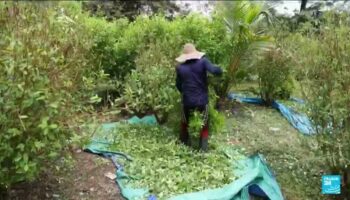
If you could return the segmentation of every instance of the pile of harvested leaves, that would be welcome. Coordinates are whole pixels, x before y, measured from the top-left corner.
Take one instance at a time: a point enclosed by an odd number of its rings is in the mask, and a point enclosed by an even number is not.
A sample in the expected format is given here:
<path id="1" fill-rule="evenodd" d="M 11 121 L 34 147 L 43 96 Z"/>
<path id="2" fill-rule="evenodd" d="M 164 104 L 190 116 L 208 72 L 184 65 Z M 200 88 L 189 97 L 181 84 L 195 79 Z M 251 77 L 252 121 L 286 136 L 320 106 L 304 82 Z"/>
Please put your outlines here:
<path id="1" fill-rule="evenodd" d="M 177 139 L 167 128 L 158 126 L 136 125 L 121 125 L 115 130 L 113 150 L 121 151 L 129 155 L 133 158 L 132 162 L 123 163 L 125 167 L 125 172 L 137 179 L 129 181 L 132 187 L 143 188 L 148 188 L 152 194 L 156 194 L 159 199 L 164 199 L 177 194 L 199 191 L 201 190 L 220 187 L 234 180 L 231 161 L 225 155 L 222 151 L 213 149 L 209 153 L 204 154 L 186 146 L 178 144 Z"/>

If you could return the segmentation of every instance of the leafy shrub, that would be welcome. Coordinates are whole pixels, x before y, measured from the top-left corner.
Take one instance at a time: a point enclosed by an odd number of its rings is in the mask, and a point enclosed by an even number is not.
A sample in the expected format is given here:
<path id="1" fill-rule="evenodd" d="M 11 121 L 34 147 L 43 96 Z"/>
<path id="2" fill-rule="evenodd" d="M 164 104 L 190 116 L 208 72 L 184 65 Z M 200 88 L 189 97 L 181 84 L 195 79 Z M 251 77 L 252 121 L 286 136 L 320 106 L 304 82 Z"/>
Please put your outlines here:
<path id="1" fill-rule="evenodd" d="M 124 19 L 120 19 L 112 22 L 109 22 L 102 18 L 88 17 L 84 17 L 83 22 L 87 32 L 90 35 L 92 46 L 89 51 L 92 63 L 96 68 L 104 71 L 104 73 L 108 74 L 108 77 L 98 83 L 94 89 L 97 96 L 101 98 L 101 102 L 95 106 L 99 107 L 112 105 L 115 98 L 119 97 L 121 92 L 121 88 L 117 80 L 123 80 L 126 75 L 133 69 L 125 63 L 126 59 L 120 59 L 121 55 L 119 49 L 116 48 L 116 44 L 122 37 L 125 29 L 128 25 L 128 21 Z"/>
<path id="2" fill-rule="evenodd" d="M 124 110 L 133 114 L 143 115 L 149 113 L 154 113 L 161 122 L 166 120 L 168 112 L 174 106 L 175 102 L 179 100 L 177 92 L 175 88 L 175 83 L 174 79 L 175 70 L 171 63 L 160 50 L 159 44 L 155 44 L 150 46 L 148 50 L 144 51 L 136 60 L 137 68 L 131 72 L 124 84 L 124 89 L 122 97 L 118 98 L 116 101 L 116 105 L 123 105 Z"/>
<path id="3" fill-rule="evenodd" d="M 98 67 L 102 67 L 103 70 L 113 78 L 122 78 L 132 69 L 124 67 L 126 65 L 121 65 L 118 54 L 119 52 L 115 45 L 119 41 L 123 34 L 124 29 L 128 26 L 128 21 L 124 19 L 119 20 L 111 22 L 107 22 L 105 19 L 101 18 L 86 17 L 84 20 L 84 24 L 92 38 L 92 43 L 93 43 L 90 54 L 93 58 L 92 60 L 95 61 L 93 64 Z"/>
<path id="4" fill-rule="evenodd" d="M 114 44 L 114 48 L 115 54 L 112 59 L 115 59 L 115 64 L 110 68 L 111 74 L 115 73 L 119 73 L 120 75 L 114 78 L 118 78 L 118 80 L 122 80 L 133 70 L 135 70 L 136 66 L 141 62 L 136 63 L 137 58 L 145 51 L 149 48 L 147 47 L 157 40 L 164 41 L 167 31 L 168 21 L 162 17 L 156 16 L 151 18 L 147 17 L 139 16 L 134 22 L 130 23 L 126 26 L 124 28 L 122 36 Z"/>
<path id="5" fill-rule="evenodd" d="M 284 55 L 280 49 L 272 49 L 269 51 L 264 53 L 262 57 L 257 64 L 257 73 L 259 77 L 259 88 L 261 97 L 267 105 L 272 105 L 273 100 L 280 99 L 288 99 L 293 89 L 293 80 L 291 76 L 291 69 L 289 59 L 286 55 Z"/>
<path id="6" fill-rule="evenodd" d="M 0 47 L 1 51 L 0 58 L 0 147 L 0 187 L 7 187 L 16 182 L 34 179 L 47 161 L 56 157 L 65 146 L 71 134 L 67 127 L 67 119 L 72 116 L 73 111 L 78 110 L 80 106 L 89 95 L 87 85 L 94 85 L 94 68 L 89 65 L 88 51 L 90 46 L 89 38 L 85 33 L 84 27 L 80 25 L 80 15 L 70 14 L 56 5 L 47 8 L 41 4 L 7 4 L 1 3 L 0 20 L 1 38 Z M 18 13 L 11 14 L 6 11 L 7 7 L 18 10 Z"/>
<path id="7" fill-rule="evenodd" d="M 199 15 L 190 15 L 184 18 L 177 18 L 172 21 L 167 21 L 161 16 L 155 16 L 151 18 L 138 17 L 135 22 L 131 23 L 124 32 L 122 39 L 115 45 L 119 49 L 125 48 L 135 56 L 136 55 L 134 62 L 137 67 L 127 76 L 127 80 L 123 86 L 123 96 L 117 100 L 117 105 L 123 105 L 124 109 L 131 113 L 143 114 L 148 113 L 156 113 L 163 121 L 179 99 L 177 90 L 175 88 L 175 71 L 174 67 L 176 63 L 174 61 L 175 57 L 178 56 L 184 43 L 189 42 L 194 42 L 198 48 L 206 52 L 218 62 L 223 61 L 225 52 L 221 46 L 226 43 L 223 42 L 226 36 L 225 28 L 220 21 L 211 21 Z M 152 88 L 160 88 L 157 92 Z"/>
<path id="8" fill-rule="evenodd" d="M 215 63 L 219 63 L 225 60 L 225 49 L 227 49 L 225 41 L 226 37 L 225 27 L 219 20 L 211 20 L 199 15 L 189 15 L 183 18 L 178 17 L 171 21 L 167 20 L 164 16 L 160 15 L 150 17 L 138 16 L 134 22 L 128 22 L 124 19 L 120 19 L 112 22 L 107 22 L 106 20 L 97 18 L 86 18 L 83 23 L 88 29 L 89 34 L 91 35 L 93 46 L 89 53 L 96 67 L 101 67 L 108 74 L 113 83 L 109 83 L 105 82 L 96 89 L 96 91 L 102 99 L 108 99 L 111 97 L 103 96 L 112 93 L 114 97 L 120 97 L 121 93 L 125 93 L 126 88 L 119 84 L 126 78 L 132 76 L 136 76 L 137 67 L 141 62 L 136 60 L 155 43 L 162 44 L 158 48 L 171 65 L 175 65 L 174 60 L 179 53 L 186 42 L 194 42 L 200 50 L 207 52 L 208 56 L 212 58 Z M 103 91 L 107 87 L 109 91 Z M 117 81 L 117 87 L 114 86 Z M 139 109 L 144 111 L 144 108 Z"/>
<path id="9" fill-rule="evenodd" d="M 324 167 L 327 167 L 330 173 L 338 173 L 343 174 L 348 172 L 348 167 L 350 160 L 350 147 L 349 143 L 350 135 L 350 111 L 349 107 L 350 103 L 350 75 L 349 71 L 350 67 L 349 45 L 350 39 L 348 34 L 350 30 L 349 24 L 337 24 L 340 22 L 347 22 L 349 15 L 344 14 L 328 13 L 326 18 L 327 24 L 320 29 L 320 34 L 312 35 L 301 37 L 297 49 L 293 51 L 298 59 L 299 68 L 304 67 L 303 73 L 307 79 L 303 81 L 303 90 L 308 100 L 311 112 L 311 117 L 315 125 L 317 133 L 318 148 L 316 154 L 325 159 Z M 345 187 L 348 193 L 344 190 L 344 195 L 349 195 L 348 186 Z"/>
<path id="10" fill-rule="evenodd" d="M 171 24 L 172 28 L 173 28 L 171 37 L 174 38 L 177 45 L 178 50 L 182 50 L 182 46 L 187 42 L 191 42 L 195 44 L 198 49 L 206 53 L 213 63 L 222 64 L 226 60 L 227 56 L 227 49 L 229 48 L 227 42 L 227 31 L 225 26 L 219 20 L 215 19 L 208 19 L 200 15 L 192 14 L 182 18 L 176 18 Z"/>
<path id="11" fill-rule="evenodd" d="M 183 18 L 177 18 L 171 21 L 166 20 L 163 16 L 145 17 L 138 17 L 135 22 L 129 24 L 123 33 L 123 37 L 115 44 L 118 51 L 116 60 L 126 59 L 128 62 L 120 61 L 119 64 L 125 68 L 131 68 L 131 72 L 127 77 L 126 83 L 122 85 L 123 95 L 118 101 L 118 105 L 124 105 L 125 110 L 131 113 L 143 114 L 152 112 L 157 114 L 161 118 L 165 119 L 167 114 L 174 105 L 173 97 L 178 95 L 174 85 L 175 71 L 174 67 L 176 64 L 174 61 L 182 49 L 185 42 L 194 42 L 200 50 L 205 51 L 217 62 L 221 62 L 224 58 L 225 52 L 222 46 L 227 44 L 223 42 L 226 37 L 225 26 L 220 22 L 208 19 L 199 15 L 190 15 Z M 126 52 L 128 55 L 123 56 L 122 52 Z M 157 91 L 152 90 L 154 88 L 161 88 Z"/>

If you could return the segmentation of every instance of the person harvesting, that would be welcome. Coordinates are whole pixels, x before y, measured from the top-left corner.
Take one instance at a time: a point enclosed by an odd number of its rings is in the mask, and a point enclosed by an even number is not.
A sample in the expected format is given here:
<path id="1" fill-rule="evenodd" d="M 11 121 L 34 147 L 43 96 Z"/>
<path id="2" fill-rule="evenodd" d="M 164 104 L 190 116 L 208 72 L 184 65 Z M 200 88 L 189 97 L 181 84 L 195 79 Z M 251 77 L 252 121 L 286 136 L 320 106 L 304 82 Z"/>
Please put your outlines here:
<path id="1" fill-rule="evenodd" d="M 215 75 L 221 75 L 222 71 L 220 67 L 215 66 L 205 57 L 205 53 L 197 51 L 194 45 L 190 43 L 184 44 L 183 53 L 175 59 L 179 63 L 176 69 L 176 86 L 181 94 L 182 98 L 182 117 L 180 137 L 180 141 L 186 145 L 190 145 L 190 139 L 188 130 L 189 120 L 190 115 L 195 111 L 201 112 L 204 119 L 204 125 L 200 132 L 200 137 L 199 146 L 202 151 L 208 151 L 208 138 L 209 134 L 208 119 L 208 105 L 209 101 L 208 94 L 208 84 L 207 71 Z"/>

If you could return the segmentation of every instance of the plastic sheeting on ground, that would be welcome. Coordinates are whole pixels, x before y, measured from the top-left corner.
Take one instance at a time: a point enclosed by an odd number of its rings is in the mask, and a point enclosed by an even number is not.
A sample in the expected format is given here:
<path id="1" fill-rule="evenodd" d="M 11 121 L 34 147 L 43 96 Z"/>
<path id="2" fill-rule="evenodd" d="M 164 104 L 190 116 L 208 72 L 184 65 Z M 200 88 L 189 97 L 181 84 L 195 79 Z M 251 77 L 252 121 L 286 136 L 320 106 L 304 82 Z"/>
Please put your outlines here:
<path id="1" fill-rule="evenodd" d="M 306 135 L 311 135 L 315 133 L 316 133 L 315 129 L 310 120 L 305 114 L 298 113 L 291 108 L 283 104 L 276 101 L 272 102 L 272 107 L 276 109 L 288 120 L 290 124 L 300 132 Z M 263 104 L 263 100 L 260 98 L 245 97 L 234 93 L 229 93 L 228 98 L 232 100 L 237 100 L 241 102 L 254 104 L 261 105 Z M 294 98 L 291 99 L 299 103 L 303 104 L 304 102 L 302 99 Z"/>
<path id="2" fill-rule="evenodd" d="M 237 163 L 235 163 L 235 167 L 239 166 L 239 168 L 234 169 L 234 174 L 241 178 L 239 178 L 231 183 L 224 186 L 220 188 L 212 189 L 191 193 L 184 194 L 173 197 L 169 200 L 249 200 L 251 195 L 252 195 L 273 200 L 280 200 L 284 199 L 279 187 L 273 175 L 266 164 L 262 155 L 258 154 L 241 160 Z"/>
<path id="3" fill-rule="evenodd" d="M 254 195 L 265 199 L 278 200 L 282 200 L 284 199 L 277 182 L 266 164 L 262 155 L 255 155 L 251 157 L 246 157 L 239 161 L 234 163 L 232 168 L 235 175 L 240 178 L 220 188 L 212 189 L 191 193 L 181 194 L 170 198 L 170 200 L 250 200 L 249 195 Z M 91 141 L 83 150 L 100 155 L 111 159 L 116 167 L 116 181 L 124 198 L 129 200 L 136 199 L 142 199 L 155 200 L 157 199 L 155 195 L 150 194 L 146 188 L 132 188 L 128 186 L 127 182 L 132 181 L 133 177 L 125 173 L 122 166 L 118 163 L 118 159 L 125 159 L 132 162 L 132 158 L 121 152 L 109 151 L 108 147 L 111 143 L 113 137 L 111 130 L 118 126 L 119 122 L 107 123 L 101 126 Z M 130 118 L 127 122 L 130 123 L 137 123 L 156 124 L 157 122 L 155 116 L 147 116 L 141 119 L 137 117 Z"/>

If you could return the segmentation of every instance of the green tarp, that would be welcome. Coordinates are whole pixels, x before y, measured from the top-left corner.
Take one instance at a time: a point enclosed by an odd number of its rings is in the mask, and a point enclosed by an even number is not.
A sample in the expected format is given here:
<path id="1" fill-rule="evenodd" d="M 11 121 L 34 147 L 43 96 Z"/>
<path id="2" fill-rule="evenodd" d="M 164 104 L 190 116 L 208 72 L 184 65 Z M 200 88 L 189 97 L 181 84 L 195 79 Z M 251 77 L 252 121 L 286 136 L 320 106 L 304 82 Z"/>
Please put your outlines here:
<path id="1" fill-rule="evenodd" d="M 282 200 L 284 199 L 279 186 L 264 160 L 263 155 L 254 155 L 233 163 L 232 169 L 237 177 L 240 177 L 231 183 L 226 185 L 221 188 L 211 189 L 192 193 L 180 194 L 169 199 L 171 200 L 249 200 L 251 195 L 259 196 L 265 199 L 278 200 Z M 132 188 L 128 186 L 127 182 L 133 179 L 131 176 L 123 172 L 123 166 L 118 164 L 118 159 L 126 159 L 132 162 L 132 158 L 122 152 L 117 152 L 109 151 L 109 146 L 112 142 L 113 137 L 110 130 L 116 128 L 120 122 L 116 122 L 114 123 L 106 123 L 101 126 L 90 142 L 85 148 L 86 151 L 110 158 L 114 163 L 117 169 L 116 172 L 116 181 L 124 198 L 129 200 L 138 199 L 144 199 L 155 200 L 156 196 L 150 194 L 146 188 Z M 156 124 L 157 122 L 155 116 L 147 116 L 143 118 L 133 117 L 126 121 L 131 124 L 136 123 Z"/>

